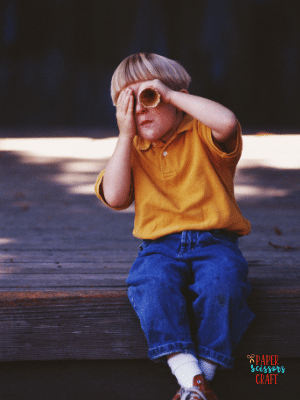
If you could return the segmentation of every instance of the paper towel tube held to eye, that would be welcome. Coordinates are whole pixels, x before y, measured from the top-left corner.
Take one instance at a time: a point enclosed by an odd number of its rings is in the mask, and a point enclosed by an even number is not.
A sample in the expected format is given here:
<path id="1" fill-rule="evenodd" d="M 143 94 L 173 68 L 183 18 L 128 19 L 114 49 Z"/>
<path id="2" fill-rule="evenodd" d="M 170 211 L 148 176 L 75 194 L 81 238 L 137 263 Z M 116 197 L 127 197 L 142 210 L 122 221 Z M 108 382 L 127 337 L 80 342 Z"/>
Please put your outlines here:
<path id="1" fill-rule="evenodd" d="M 145 107 L 155 107 L 159 104 L 160 100 L 160 95 L 158 91 L 154 89 L 150 88 L 146 88 L 139 93 L 138 99 L 141 104 Z"/>

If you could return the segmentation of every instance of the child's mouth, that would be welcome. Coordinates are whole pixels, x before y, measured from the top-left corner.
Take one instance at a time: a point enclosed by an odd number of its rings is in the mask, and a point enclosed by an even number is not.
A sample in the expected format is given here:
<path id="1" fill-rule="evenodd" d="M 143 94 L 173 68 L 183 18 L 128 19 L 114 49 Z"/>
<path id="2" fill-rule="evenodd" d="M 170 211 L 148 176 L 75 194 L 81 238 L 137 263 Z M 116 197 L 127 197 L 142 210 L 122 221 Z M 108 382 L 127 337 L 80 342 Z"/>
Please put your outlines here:
<path id="1" fill-rule="evenodd" d="M 140 125 L 140 126 L 144 126 L 153 122 L 152 120 L 145 120 L 141 122 Z"/>

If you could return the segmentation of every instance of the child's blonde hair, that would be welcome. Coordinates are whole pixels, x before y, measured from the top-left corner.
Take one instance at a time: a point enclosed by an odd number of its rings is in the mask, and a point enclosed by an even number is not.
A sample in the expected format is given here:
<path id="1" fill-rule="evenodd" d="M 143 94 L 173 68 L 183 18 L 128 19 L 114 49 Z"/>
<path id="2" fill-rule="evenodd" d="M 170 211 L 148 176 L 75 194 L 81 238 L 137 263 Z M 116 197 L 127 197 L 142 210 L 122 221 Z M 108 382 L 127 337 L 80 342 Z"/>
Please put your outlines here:
<path id="1" fill-rule="evenodd" d="M 111 95 L 114 105 L 116 105 L 119 94 L 126 86 L 139 81 L 158 79 L 171 89 L 178 91 L 182 89 L 187 89 L 191 81 L 191 77 L 179 62 L 167 58 L 153 53 L 137 53 L 125 58 L 116 69 L 113 75 L 111 83 Z"/>

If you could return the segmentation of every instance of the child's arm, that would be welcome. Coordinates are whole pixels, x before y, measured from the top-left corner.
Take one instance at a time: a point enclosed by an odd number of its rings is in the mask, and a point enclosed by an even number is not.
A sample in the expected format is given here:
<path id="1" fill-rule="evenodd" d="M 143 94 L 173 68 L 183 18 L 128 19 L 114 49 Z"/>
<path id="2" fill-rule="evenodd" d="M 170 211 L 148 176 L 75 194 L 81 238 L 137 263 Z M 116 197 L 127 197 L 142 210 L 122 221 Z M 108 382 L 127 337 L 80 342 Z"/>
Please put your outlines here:
<path id="1" fill-rule="evenodd" d="M 148 86 L 152 87 L 158 90 L 164 101 L 172 104 L 182 110 L 207 126 L 211 128 L 214 139 L 225 147 L 228 152 L 234 150 L 237 128 L 238 123 L 234 113 L 227 108 L 216 102 L 202 97 L 189 94 L 186 90 L 179 91 L 173 91 L 158 80 L 153 80 L 155 81 L 147 82 Z M 141 85 L 140 90 L 144 89 Z"/>
<path id="2" fill-rule="evenodd" d="M 118 99 L 117 106 L 117 111 L 116 115 L 119 128 L 119 136 L 116 147 L 112 156 L 105 169 L 105 173 L 103 179 L 103 191 L 105 199 L 110 206 L 115 207 L 120 207 L 124 205 L 128 198 L 130 190 L 131 178 L 131 156 L 133 144 L 133 139 L 136 132 L 136 127 L 134 117 L 134 97 L 131 89 L 124 89 L 121 93 Z"/>

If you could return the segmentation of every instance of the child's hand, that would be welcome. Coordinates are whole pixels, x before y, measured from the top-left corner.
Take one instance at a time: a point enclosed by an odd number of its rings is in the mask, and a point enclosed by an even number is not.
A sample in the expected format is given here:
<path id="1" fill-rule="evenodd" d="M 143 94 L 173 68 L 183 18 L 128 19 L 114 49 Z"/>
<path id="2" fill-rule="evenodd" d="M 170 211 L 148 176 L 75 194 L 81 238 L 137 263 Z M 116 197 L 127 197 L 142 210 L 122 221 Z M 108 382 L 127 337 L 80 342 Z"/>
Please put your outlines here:
<path id="1" fill-rule="evenodd" d="M 125 136 L 133 139 L 136 133 L 136 127 L 134 115 L 134 97 L 133 92 L 130 88 L 126 88 L 121 92 L 117 101 L 116 109 L 117 108 L 116 116 L 120 134 L 120 136 Z"/>
<path id="2" fill-rule="evenodd" d="M 139 93 L 141 93 L 144 89 L 151 88 L 156 90 L 160 95 L 162 99 L 165 103 L 169 103 L 172 91 L 169 87 L 164 84 L 159 80 L 157 79 L 153 79 L 155 80 L 147 81 L 143 82 L 140 87 L 139 89 Z"/>

